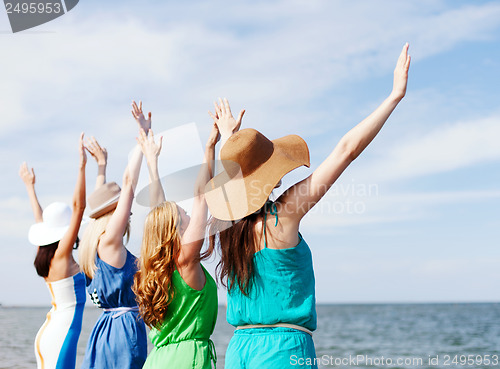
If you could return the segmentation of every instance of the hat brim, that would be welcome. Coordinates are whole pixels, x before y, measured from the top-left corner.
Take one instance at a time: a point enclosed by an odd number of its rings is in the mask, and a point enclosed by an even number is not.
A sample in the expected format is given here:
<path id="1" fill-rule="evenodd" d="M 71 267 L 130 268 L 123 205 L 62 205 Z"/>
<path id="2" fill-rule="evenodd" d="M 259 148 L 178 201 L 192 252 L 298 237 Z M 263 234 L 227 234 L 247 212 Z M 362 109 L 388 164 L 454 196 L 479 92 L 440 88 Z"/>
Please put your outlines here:
<path id="1" fill-rule="evenodd" d="M 36 246 L 45 246 L 59 241 L 63 238 L 69 227 L 68 225 L 61 227 L 51 227 L 46 224 L 42 222 L 41 223 L 37 223 L 31 226 L 29 230 L 28 237 L 30 243 Z"/>
<path id="2" fill-rule="evenodd" d="M 244 177 L 240 170 L 230 176 L 226 170 L 208 182 L 205 188 L 205 199 L 213 217 L 226 221 L 242 219 L 260 209 L 265 203 L 274 188 L 285 174 L 301 166 L 310 166 L 309 152 L 306 143 L 300 136 L 290 135 L 272 141 L 274 146 L 273 153 L 265 163 L 252 173 Z"/>
<path id="3" fill-rule="evenodd" d="M 44 223 L 40 222 L 35 224 L 30 227 L 28 234 L 28 239 L 30 243 L 36 246 L 44 246 L 60 241 L 64 236 L 69 228 L 69 224 L 65 226 L 59 227 L 51 227 Z M 90 218 L 84 215 L 80 224 L 81 226 L 85 225 L 90 222 Z"/>
<path id="4" fill-rule="evenodd" d="M 97 208 L 93 209 L 92 210 L 87 216 L 94 219 L 98 218 L 115 209 L 117 205 L 120 195 L 121 194 L 117 194 L 117 195 L 108 201 Z"/>

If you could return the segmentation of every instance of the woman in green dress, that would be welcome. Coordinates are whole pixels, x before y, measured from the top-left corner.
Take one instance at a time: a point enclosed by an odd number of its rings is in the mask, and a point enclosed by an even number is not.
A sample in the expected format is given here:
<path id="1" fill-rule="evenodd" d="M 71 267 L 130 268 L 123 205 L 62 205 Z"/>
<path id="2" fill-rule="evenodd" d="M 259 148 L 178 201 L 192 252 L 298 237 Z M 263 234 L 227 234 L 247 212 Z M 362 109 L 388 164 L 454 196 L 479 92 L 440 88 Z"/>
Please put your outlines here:
<path id="1" fill-rule="evenodd" d="M 174 202 L 166 201 L 159 178 L 157 162 L 161 147 L 161 139 L 157 145 L 150 130 L 148 138 L 143 131 L 138 139 L 148 164 L 151 182 L 149 192 L 152 207 L 159 202 L 151 211 L 146 218 L 138 271 L 135 276 L 134 290 L 143 320 L 151 329 L 149 336 L 155 347 L 148 357 L 143 368 L 198 368 L 209 369 L 217 362 L 214 345 L 210 338 L 215 326 L 218 307 L 216 282 L 199 262 L 208 255 L 200 255 L 205 235 L 207 215 L 207 208 L 203 193 L 204 186 L 211 179 L 215 145 L 219 138 L 217 126 L 214 126 L 206 146 L 204 161 L 197 180 L 191 218 L 187 216 L 186 212 Z"/>

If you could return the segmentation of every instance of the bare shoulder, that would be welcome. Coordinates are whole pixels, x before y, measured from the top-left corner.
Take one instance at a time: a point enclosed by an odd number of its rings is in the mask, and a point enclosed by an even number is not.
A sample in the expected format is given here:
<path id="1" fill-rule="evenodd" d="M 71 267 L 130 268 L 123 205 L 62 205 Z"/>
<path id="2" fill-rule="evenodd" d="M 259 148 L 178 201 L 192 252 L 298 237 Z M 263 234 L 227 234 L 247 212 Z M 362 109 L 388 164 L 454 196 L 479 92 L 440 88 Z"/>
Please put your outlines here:
<path id="1" fill-rule="evenodd" d="M 299 222 L 293 217 L 282 216 L 282 211 L 278 203 L 276 203 L 276 213 L 269 213 L 254 225 L 254 230 L 256 246 L 256 251 L 262 250 L 263 248 L 278 249 L 283 249 L 295 247 L 298 243 L 298 230 Z M 264 234 L 264 221 L 265 223 L 265 237 Z"/>

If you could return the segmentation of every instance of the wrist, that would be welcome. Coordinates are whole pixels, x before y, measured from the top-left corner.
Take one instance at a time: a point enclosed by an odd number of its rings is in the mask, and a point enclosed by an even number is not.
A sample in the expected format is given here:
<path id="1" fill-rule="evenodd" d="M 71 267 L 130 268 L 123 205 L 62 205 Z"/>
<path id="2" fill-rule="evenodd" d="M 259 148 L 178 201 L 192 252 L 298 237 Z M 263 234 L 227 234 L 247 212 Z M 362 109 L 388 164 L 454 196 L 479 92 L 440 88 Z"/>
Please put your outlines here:
<path id="1" fill-rule="evenodd" d="M 388 99 L 393 102 L 398 103 L 402 100 L 405 94 L 403 93 L 405 92 L 396 92 L 393 90 L 389 96 Z"/>
<path id="2" fill-rule="evenodd" d="M 226 134 L 221 134 L 220 142 L 226 142 L 232 135 L 232 133 L 229 134 L 225 133 Z"/>
<path id="3" fill-rule="evenodd" d="M 97 165 L 100 167 L 105 167 L 107 166 L 107 162 L 99 162 L 98 160 Z"/>
<path id="4" fill-rule="evenodd" d="M 158 159 L 156 156 L 151 158 L 146 158 L 146 163 L 147 161 L 148 166 L 153 166 L 153 167 L 157 165 L 158 161 Z"/>

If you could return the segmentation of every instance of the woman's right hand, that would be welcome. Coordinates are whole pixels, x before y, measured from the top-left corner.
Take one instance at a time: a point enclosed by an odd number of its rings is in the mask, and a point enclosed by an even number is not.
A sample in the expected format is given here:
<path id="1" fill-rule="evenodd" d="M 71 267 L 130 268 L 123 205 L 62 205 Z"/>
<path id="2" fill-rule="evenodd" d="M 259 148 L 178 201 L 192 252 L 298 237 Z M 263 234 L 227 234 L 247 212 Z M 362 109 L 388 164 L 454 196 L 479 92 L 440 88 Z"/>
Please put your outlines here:
<path id="1" fill-rule="evenodd" d="M 29 170 L 26 162 L 22 162 L 19 172 L 19 175 L 23 181 L 26 186 L 34 186 L 35 182 L 35 176 L 34 169 Z"/>
<path id="2" fill-rule="evenodd" d="M 217 126 L 222 137 L 229 137 L 233 134 L 239 130 L 245 110 L 241 110 L 236 120 L 232 115 L 231 111 L 227 98 L 223 100 L 219 98 L 219 104 L 216 102 L 214 102 L 215 111 L 215 115 L 209 111 L 209 115 L 211 116 L 214 122 Z"/>
<path id="3" fill-rule="evenodd" d="M 148 163 L 155 161 L 158 157 L 161 151 L 162 145 L 162 141 L 163 137 L 161 135 L 158 144 L 154 141 L 154 135 L 153 131 L 149 128 L 149 135 L 147 136 L 144 130 L 140 130 L 139 137 L 135 138 L 140 146 L 143 153 Z"/>

